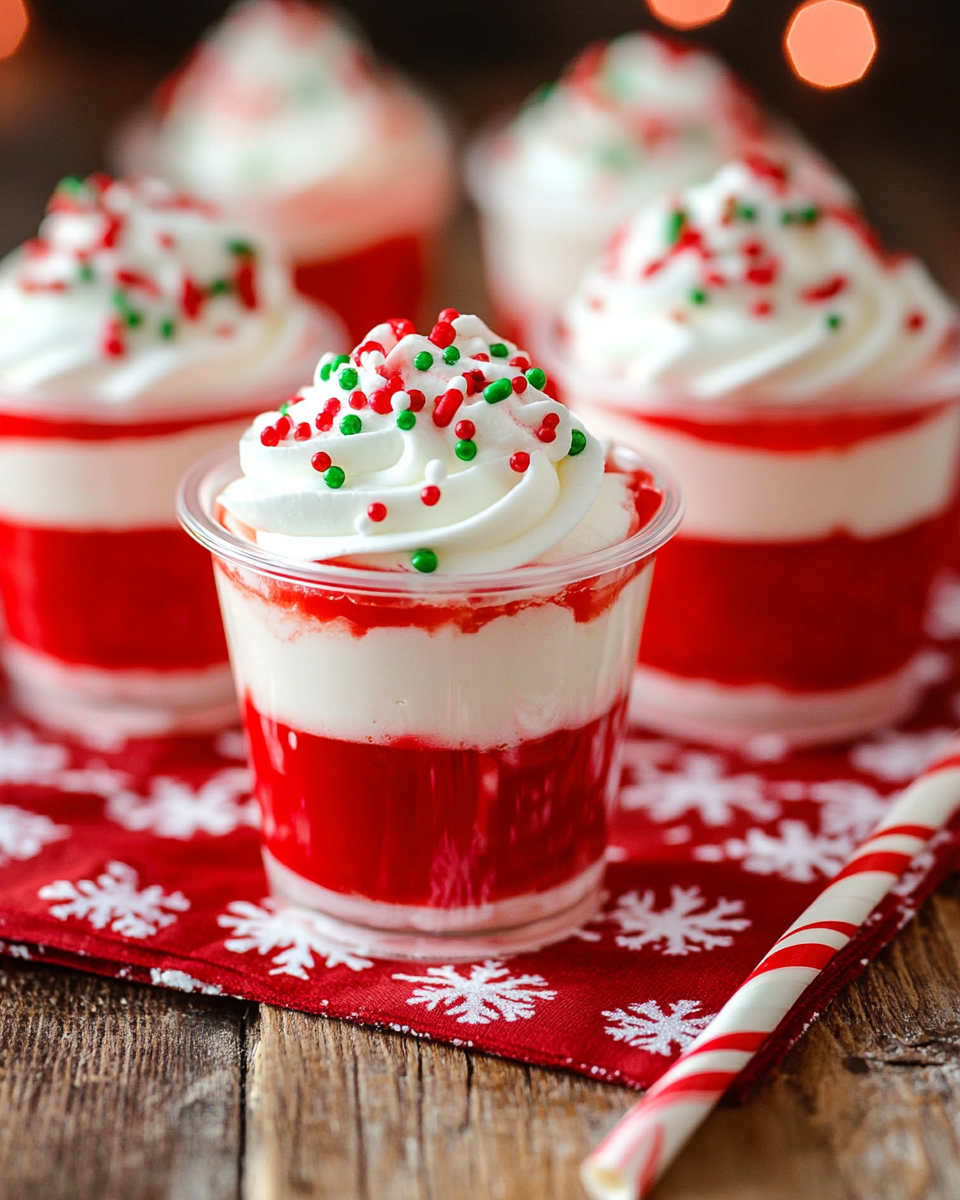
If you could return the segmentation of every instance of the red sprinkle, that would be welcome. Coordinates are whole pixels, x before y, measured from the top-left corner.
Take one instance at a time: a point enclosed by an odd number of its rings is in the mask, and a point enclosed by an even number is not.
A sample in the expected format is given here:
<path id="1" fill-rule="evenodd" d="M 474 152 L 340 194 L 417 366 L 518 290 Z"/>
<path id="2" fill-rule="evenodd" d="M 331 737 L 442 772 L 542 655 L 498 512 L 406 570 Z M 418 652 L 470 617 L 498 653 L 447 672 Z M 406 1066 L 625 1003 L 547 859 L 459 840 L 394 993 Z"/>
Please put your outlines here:
<path id="1" fill-rule="evenodd" d="M 163 232 L 158 235 L 158 243 L 162 249 L 171 250 L 176 247 L 176 239 L 169 233 Z"/>
<path id="2" fill-rule="evenodd" d="M 285 436 L 289 432 L 293 425 L 292 419 L 286 414 L 282 414 L 275 423 L 278 432 L 281 438 Z"/>
<path id="3" fill-rule="evenodd" d="M 455 433 L 457 438 L 463 440 L 468 440 L 473 439 L 476 431 L 475 424 L 471 421 L 466 419 L 458 422 L 455 427 Z"/>
<path id="4" fill-rule="evenodd" d="M 485 353 L 481 352 L 475 354 L 472 356 L 475 361 L 488 362 L 490 361 L 490 356 Z"/>
<path id="5" fill-rule="evenodd" d="M 258 297 L 255 264 L 248 259 L 240 262 L 234 274 L 233 283 L 236 294 L 243 307 L 248 310 L 255 310 L 258 306 Z"/>
<path id="6" fill-rule="evenodd" d="M 311 465 L 317 471 L 322 473 L 330 467 L 332 461 L 329 454 L 323 451 L 319 451 L 311 457 Z"/>
<path id="7" fill-rule="evenodd" d="M 524 451 L 518 451 L 512 455 L 509 461 L 511 468 L 518 473 L 523 473 L 528 469 L 530 461 L 530 457 L 528 453 Z"/>
<path id="8" fill-rule="evenodd" d="M 414 413 L 418 413 L 424 408 L 426 401 L 425 393 L 418 389 L 409 389 L 407 394 L 410 400 L 409 409 Z"/>
<path id="9" fill-rule="evenodd" d="M 530 363 L 526 356 L 518 355 L 508 359 L 508 365 L 524 371 L 530 368 Z"/>
<path id="10" fill-rule="evenodd" d="M 524 376 L 520 375 L 513 378 L 511 383 L 514 393 L 521 394 L 527 389 L 528 381 Z"/>
<path id="11" fill-rule="evenodd" d="M 434 506 L 439 500 L 441 496 L 439 487 L 433 485 L 429 485 L 421 490 L 421 499 L 424 505 L 429 506 Z"/>
<path id="12" fill-rule="evenodd" d="M 447 321 L 441 320 L 434 326 L 429 335 L 429 339 L 433 344 L 442 349 L 450 345 L 454 342 L 456 335 L 453 325 Z"/>
<path id="13" fill-rule="evenodd" d="M 310 425 L 306 422 L 302 422 L 297 424 L 294 430 L 294 436 L 295 440 L 300 441 L 308 440 L 312 435 L 312 431 Z"/>
<path id="14" fill-rule="evenodd" d="M 181 294 L 181 308 L 186 318 L 192 320 L 196 319 L 200 316 L 206 297 L 204 290 L 197 285 L 188 275 L 183 282 Z"/>
<path id="15" fill-rule="evenodd" d="M 264 446 L 271 447 L 276 446 L 281 438 L 278 431 L 273 425 L 267 425 L 261 431 L 260 438 L 261 442 Z"/>
<path id="16" fill-rule="evenodd" d="M 375 502 L 369 505 L 367 511 L 367 515 L 371 521 L 378 523 L 383 521 L 387 515 L 387 508 L 383 503 Z"/>
<path id="17" fill-rule="evenodd" d="M 754 258 L 761 257 L 764 252 L 764 248 L 762 243 L 755 240 L 745 242 L 741 250 L 747 257 Z"/>
<path id="18" fill-rule="evenodd" d="M 332 428 L 334 419 L 334 415 L 329 412 L 322 412 L 316 416 L 315 422 L 317 429 L 321 432 L 329 432 Z"/>
<path id="19" fill-rule="evenodd" d="M 120 323 L 115 319 L 108 322 L 102 348 L 105 355 L 112 358 L 122 357 L 125 352 Z"/>
<path id="20" fill-rule="evenodd" d="M 774 306 L 768 301 L 758 301 L 753 307 L 753 314 L 758 317 L 765 317 L 771 315 Z"/>
<path id="21" fill-rule="evenodd" d="M 549 412 L 542 417 L 541 425 L 543 428 L 556 429 L 560 421 L 560 416 L 555 412 Z"/>
<path id="22" fill-rule="evenodd" d="M 367 398 L 363 392 L 358 390 L 352 393 L 348 399 L 349 406 L 353 409 L 360 410 L 366 406 Z"/>
<path id="23" fill-rule="evenodd" d="M 444 322 L 451 323 L 459 317 L 460 315 L 459 311 L 453 308 L 445 308 L 438 314 L 438 322 Z"/>
<path id="24" fill-rule="evenodd" d="M 390 318 L 387 323 L 389 324 L 394 334 L 398 341 L 407 335 L 417 332 L 413 322 L 406 318 Z"/>
<path id="25" fill-rule="evenodd" d="M 341 406 L 340 400 L 334 396 L 327 399 L 324 405 L 324 412 L 331 414 L 331 416 L 335 416 L 339 413 Z"/>
<path id="26" fill-rule="evenodd" d="M 450 424 L 463 401 L 464 397 L 460 390 L 454 388 L 447 391 L 435 401 L 433 413 L 433 421 L 439 427 L 444 428 Z"/>
<path id="27" fill-rule="evenodd" d="M 370 406 L 376 412 L 382 415 L 386 415 L 392 412 L 391 398 L 392 393 L 387 386 L 376 391 L 369 399 Z"/>
<path id="28" fill-rule="evenodd" d="M 905 322 L 908 330 L 912 332 L 916 332 L 924 328 L 926 321 L 926 315 L 922 311 L 914 310 L 908 314 Z"/>
<path id="29" fill-rule="evenodd" d="M 381 343 L 372 340 L 368 340 L 357 346 L 352 355 L 353 361 L 359 365 L 361 355 L 369 351 L 378 351 L 381 353 L 385 353 L 384 349 Z"/>
<path id="30" fill-rule="evenodd" d="M 767 286 L 772 285 L 775 281 L 777 273 L 777 268 L 775 262 L 769 262 L 762 265 L 758 265 L 751 267 L 746 271 L 745 278 L 747 282 L 757 286 Z"/>
<path id="31" fill-rule="evenodd" d="M 822 284 L 808 289 L 801 293 L 803 299 L 808 302 L 814 303 L 829 300 L 841 293 L 846 287 L 848 279 L 840 274 L 826 281 Z"/>
<path id="32" fill-rule="evenodd" d="M 473 369 L 462 374 L 467 384 L 467 396 L 472 395 L 482 390 L 486 383 L 485 377 L 483 373 L 480 369 Z"/>
<path id="33" fill-rule="evenodd" d="M 552 443 L 556 438 L 556 433 L 555 429 L 548 426 L 543 425 L 536 431 L 535 435 L 542 443 Z"/>

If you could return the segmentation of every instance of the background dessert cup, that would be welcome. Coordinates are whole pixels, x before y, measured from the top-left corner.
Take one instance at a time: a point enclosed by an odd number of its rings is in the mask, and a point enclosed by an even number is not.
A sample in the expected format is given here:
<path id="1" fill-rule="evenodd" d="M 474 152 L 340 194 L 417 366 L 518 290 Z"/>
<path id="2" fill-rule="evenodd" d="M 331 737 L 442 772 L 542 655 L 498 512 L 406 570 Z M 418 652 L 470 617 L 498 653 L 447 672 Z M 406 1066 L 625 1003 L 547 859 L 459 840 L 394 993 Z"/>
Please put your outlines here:
<path id="1" fill-rule="evenodd" d="M 802 162 L 804 172 L 835 198 L 851 196 L 851 190 L 795 131 L 769 118 L 738 78 L 712 53 L 694 46 L 651 34 L 632 34 L 588 47 L 554 84 L 542 87 L 515 117 L 482 135 L 467 158 L 467 181 L 482 218 L 483 245 L 488 286 L 502 328 L 525 343 L 541 321 L 557 314 L 619 224 L 639 205 L 662 194 L 708 178 L 725 162 L 749 151 L 774 146 Z"/>
<path id="2" fill-rule="evenodd" d="M 178 528 L 175 512 L 176 484 L 188 465 L 217 446 L 230 445 L 268 395 L 278 402 L 290 395 L 321 348 L 344 336 L 337 320 L 296 297 L 284 272 L 260 248 L 238 238 L 234 227 L 159 183 L 125 185 L 98 178 L 60 184 L 39 237 L 0 266 L 0 589 L 5 625 L 2 651 L 13 698 L 24 711 L 49 724 L 97 741 L 222 725 L 236 715 L 216 594 L 207 557 Z"/>
<path id="3" fill-rule="evenodd" d="M 356 340 L 386 312 L 419 312 L 429 266 L 452 199 L 452 166 L 446 130 L 434 106 L 396 73 L 379 65 L 341 14 L 298 0 L 242 0 L 210 31 L 178 73 L 158 91 L 155 115 L 135 118 L 120 135 L 116 153 L 124 173 L 148 170 L 212 199 L 245 224 L 270 236 L 294 264 L 297 284 L 304 294 L 329 304 L 342 316 Z"/>
<path id="4" fill-rule="evenodd" d="M 604 862 L 607 808 L 616 790 L 627 697 L 655 553 L 677 526 L 678 495 L 628 451 L 605 463 L 599 445 L 535 386 L 539 376 L 475 319 L 455 316 L 433 330 L 441 345 L 380 326 L 345 370 L 374 402 L 351 411 L 364 427 L 348 435 L 322 429 L 338 377 L 319 378 L 289 415 L 322 428 L 304 444 L 271 413 L 260 417 L 241 445 L 241 463 L 221 457 L 190 474 L 181 496 L 181 520 L 212 552 L 263 819 L 265 859 L 272 887 L 282 898 L 327 916 L 331 935 L 374 952 L 446 959 L 516 951 L 567 936 L 595 909 Z M 334 481 L 307 488 L 302 468 L 317 456 Z M 396 409 L 375 399 L 387 376 L 406 385 L 392 393 Z M 424 354 L 435 357 L 433 368 L 411 367 Z M 469 397 L 463 384 L 482 371 Z"/>
<path id="5" fill-rule="evenodd" d="M 923 682 L 917 663 L 929 587 L 955 540 L 960 386 L 956 311 L 916 261 L 884 255 L 857 213 L 818 207 L 771 164 L 729 166 L 708 184 L 643 210 L 626 226 L 615 251 L 587 278 L 566 312 L 553 364 L 565 397 L 599 433 L 653 453 L 675 470 L 685 491 L 684 528 L 660 560 L 635 689 L 635 714 L 648 724 L 680 735 L 731 744 L 771 731 L 797 743 L 845 738 L 898 719 L 916 704 Z"/>

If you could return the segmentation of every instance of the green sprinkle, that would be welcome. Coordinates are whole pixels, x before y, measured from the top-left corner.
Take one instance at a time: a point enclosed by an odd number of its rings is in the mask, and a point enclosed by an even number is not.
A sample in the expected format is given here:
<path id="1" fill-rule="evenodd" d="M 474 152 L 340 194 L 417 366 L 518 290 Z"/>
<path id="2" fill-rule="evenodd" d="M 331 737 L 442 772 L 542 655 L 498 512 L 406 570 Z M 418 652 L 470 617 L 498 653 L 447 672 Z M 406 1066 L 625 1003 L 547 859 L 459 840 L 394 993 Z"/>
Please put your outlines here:
<path id="1" fill-rule="evenodd" d="M 427 371 L 432 365 L 434 360 L 433 355 L 429 352 L 424 350 L 417 353 L 414 358 L 413 363 L 414 367 L 420 371 Z"/>
<path id="2" fill-rule="evenodd" d="M 162 339 L 167 340 L 171 339 L 174 335 L 176 331 L 176 324 L 173 318 L 167 317 L 162 320 L 159 327 L 160 335 Z"/>
<path id="3" fill-rule="evenodd" d="M 587 443 L 586 435 L 580 430 L 574 429 L 571 436 L 571 444 L 568 452 L 570 456 L 576 456 L 583 452 Z"/>
<path id="4" fill-rule="evenodd" d="M 398 427 L 402 430 L 408 431 L 414 427 L 416 423 L 416 416 L 411 410 L 404 410 L 398 414 L 396 422 Z"/>
<path id="5" fill-rule="evenodd" d="M 826 324 L 829 329 L 835 331 L 841 327 L 842 323 L 842 318 L 839 314 L 831 313 L 826 318 Z"/>
<path id="6" fill-rule="evenodd" d="M 341 354 L 334 358 L 331 364 L 331 372 L 344 365 L 349 364 L 350 360 L 349 355 Z"/>
<path id="7" fill-rule="evenodd" d="M 465 439 L 457 442 L 455 446 L 455 453 L 459 460 L 468 462 L 474 459 L 477 453 L 477 447 L 474 441 L 469 439 Z"/>
<path id="8" fill-rule="evenodd" d="M 133 310 L 128 310 L 125 315 L 125 319 L 126 325 L 130 328 L 138 328 L 142 323 L 142 314 Z"/>
<path id="9" fill-rule="evenodd" d="M 78 195 L 84 192 L 86 187 L 85 182 L 82 177 L 74 175 L 69 175 L 62 178 L 57 185 L 57 190 L 67 192 L 74 195 Z"/>
<path id="10" fill-rule="evenodd" d="M 820 219 L 821 211 L 817 206 L 810 206 L 801 211 L 800 218 L 805 224 L 814 224 Z"/>
<path id="11" fill-rule="evenodd" d="M 452 365 L 459 361 L 461 355 L 459 349 L 454 345 L 450 345 L 445 348 L 442 353 L 443 361 L 448 365 Z"/>
<path id="12" fill-rule="evenodd" d="M 542 390 L 546 383 L 546 376 L 544 371 L 538 367 L 532 367 L 525 372 L 525 376 L 531 386 L 538 390 Z"/>
<path id="13" fill-rule="evenodd" d="M 231 240 L 228 244 L 228 249 L 231 254 L 244 257 L 253 256 L 254 252 L 253 246 L 248 242 L 241 240 Z"/>
<path id="14" fill-rule="evenodd" d="M 782 225 L 789 225 L 794 223 L 795 217 L 794 213 L 789 210 L 784 210 L 780 216 L 780 221 Z"/>
<path id="15" fill-rule="evenodd" d="M 320 377 L 323 382 L 329 381 L 330 375 L 333 368 L 333 363 L 332 362 L 322 365 L 320 372 Z"/>
<path id="16" fill-rule="evenodd" d="M 286 401 L 279 407 L 279 412 L 283 415 L 287 415 L 289 411 L 290 407 L 290 402 Z"/>
<path id="17" fill-rule="evenodd" d="M 757 219 L 757 210 L 755 206 L 751 205 L 738 205 L 737 214 L 743 221 L 752 222 Z"/>
<path id="18" fill-rule="evenodd" d="M 129 302 L 127 297 L 122 290 L 116 289 L 112 295 L 112 302 L 114 307 L 121 313 L 125 315 L 129 310 Z"/>
<path id="19" fill-rule="evenodd" d="M 335 489 L 339 489 L 343 484 L 345 480 L 345 473 L 341 467 L 333 465 L 324 472 L 324 480 L 328 487 Z"/>
<path id="20" fill-rule="evenodd" d="M 422 573 L 431 573 L 436 570 L 438 563 L 437 555 L 430 549 L 426 548 L 422 548 L 417 550 L 412 554 L 411 559 L 412 566 L 418 571 Z"/>
<path id="21" fill-rule="evenodd" d="M 557 81 L 552 81 L 543 84 L 536 90 L 531 98 L 532 102 L 542 103 L 548 99 L 551 94 L 557 89 L 558 85 Z"/>
<path id="22" fill-rule="evenodd" d="M 707 293 L 701 289 L 695 289 L 691 292 L 690 297 L 691 303 L 695 305 L 702 305 L 706 303 L 708 299 Z"/>
<path id="23" fill-rule="evenodd" d="M 668 216 L 666 237 L 668 245 L 672 246 L 676 244 L 679 239 L 687 220 L 686 213 L 682 210 L 675 210 Z"/>
<path id="24" fill-rule="evenodd" d="M 340 420 L 339 428 L 341 433 L 346 436 L 358 434 L 361 432 L 362 426 L 361 418 L 355 413 L 349 413 Z"/>
<path id="25" fill-rule="evenodd" d="M 508 357 L 509 353 L 508 347 L 503 343 L 494 343 L 489 346 L 490 355 L 494 357 L 504 358 Z"/>
<path id="26" fill-rule="evenodd" d="M 79 268 L 79 272 L 78 272 L 80 280 L 84 282 L 92 282 L 96 277 L 96 271 L 90 263 L 82 263 Z"/>
<path id="27" fill-rule="evenodd" d="M 511 381 L 507 378 L 502 378 L 492 382 L 485 387 L 483 392 L 484 398 L 490 404 L 498 403 L 511 395 L 513 390 Z"/>
<path id="28" fill-rule="evenodd" d="M 356 388 L 359 380 L 358 372 L 352 367 L 346 367 L 340 371 L 338 378 L 340 387 L 344 390 L 351 391 Z"/>
<path id="29" fill-rule="evenodd" d="M 225 294 L 231 290 L 231 284 L 229 280 L 221 278 L 213 281 L 209 286 L 209 293 L 213 296 Z"/>

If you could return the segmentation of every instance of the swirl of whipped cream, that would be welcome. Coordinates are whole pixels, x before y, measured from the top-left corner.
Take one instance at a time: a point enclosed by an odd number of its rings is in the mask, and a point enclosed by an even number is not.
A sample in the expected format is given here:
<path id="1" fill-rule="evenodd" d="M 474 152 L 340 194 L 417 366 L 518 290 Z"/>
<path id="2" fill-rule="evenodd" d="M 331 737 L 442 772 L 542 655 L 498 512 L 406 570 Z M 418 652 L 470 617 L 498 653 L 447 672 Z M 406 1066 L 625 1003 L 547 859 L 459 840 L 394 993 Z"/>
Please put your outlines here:
<path id="1" fill-rule="evenodd" d="M 363 241 L 373 220 L 403 233 L 429 224 L 450 200 L 452 185 L 447 133 L 433 106 L 396 74 L 377 65 L 356 30 L 338 12 L 299 0 L 241 0 L 206 35 L 182 69 L 160 92 L 151 169 L 268 227 L 286 245 L 298 234 L 283 212 L 270 224 L 272 202 L 322 187 L 327 193 L 320 208 L 310 212 L 310 250 L 326 236 L 338 244 Z"/>
<path id="2" fill-rule="evenodd" d="M 264 548 L 287 557 L 318 561 L 343 560 L 370 567 L 455 573 L 503 570 L 585 551 L 592 538 L 607 546 L 629 534 L 630 511 L 623 476 L 607 475 L 601 446 L 566 409 L 544 393 L 545 376 L 514 345 L 501 341 L 477 318 L 445 309 L 428 337 L 415 333 L 409 321 L 393 321 L 377 326 L 349 357 L 326 355 L 319 364 L 313 385 L 282 411 L 262 414 L 244 434 L 239 448 L 243 476 L 226 487 L 220 499 L 227 514 Z"/>
<path id="3" fill-rule="evenodd" d="M 666 191 L 708 178 L 726 161 L 762 144 L 778 141 L 784 153 L 795 155 L 828 187 L 849 196 L 849 190 L 792 130 L 770 124 L 756 99 L 719 59 L 707 51 L 652 34 L 631 34 L 589 47 L 570 66 L 557 83 L 541 89 L 521 111 L 517 119 L 490 140 L 472 160 L 469 181 L 485 208 L 510 214 L 520 205 L 528 205 L 535 221 L 585 219 L 585 207 L 601 225 L 599 243 L 637 205 Z"/>
<path id="4" fill-rule="evenodd" d="M 711 181 L 644 205 L 616 234 L 606 255 L 586 277 L 565 310 L 560 324 L 561 354 L 580 379 L 605 387 L 608 402 L 653 407 L 661 403 L 747 401 L 761 405 L 857 403 L 950 398 L 960 391 L 960 328 L 957 308 L 915 258 L 885 254 L 858 211 L 840 206 L 823 206 L 778 163 L 756 156 L 724 167 Z"/>
<path id="5" fill-rule="evenodd" d="M 63 180 L 54 193 L 38 236 L 0 263 L 0 393 L 64 400 L 76 405 L 87 401 L 125 407 L 159 401 L 166 407 L 233 401 L 275 388 L 325 343 L 328 326 L 318 309 L 296 296 L 288 271 L 271 253 L 213 210 L 158 181 L 116 182 L 105 176 Z"/>

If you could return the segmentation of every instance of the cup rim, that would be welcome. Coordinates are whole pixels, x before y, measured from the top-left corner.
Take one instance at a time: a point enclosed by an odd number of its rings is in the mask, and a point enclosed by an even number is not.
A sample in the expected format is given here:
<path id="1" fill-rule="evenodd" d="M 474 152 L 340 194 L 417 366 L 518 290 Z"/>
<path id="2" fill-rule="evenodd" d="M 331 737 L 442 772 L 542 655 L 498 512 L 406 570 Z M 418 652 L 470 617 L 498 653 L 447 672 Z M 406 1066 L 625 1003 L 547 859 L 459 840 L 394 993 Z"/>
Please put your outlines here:
<path id="1" fill-rule="evenodd" d="M 621 543 L 562 562 L 518 567 L 496 572 L 428 575 L 296 560 L 269 552 L 233 534 L 216 520 L 211 508 L 226 485 L 241 475 L 237 448 L 221 448 L 199 461 L 181 480 L 177 495 L 177 517 L 187 533 L 219 559 L 276 579 L 381 596 L 394 595 L 432 599 L 497 592 L 557 592 L 569 585 L 631 565 L 654 554 L 675 534 L 684 514 L 679 485 L 671 473 L 650 458 L 622 445 L 613 445 L 608 453 L 620 467 L 648 471 L 664 500 L 652 520 Z"/>

